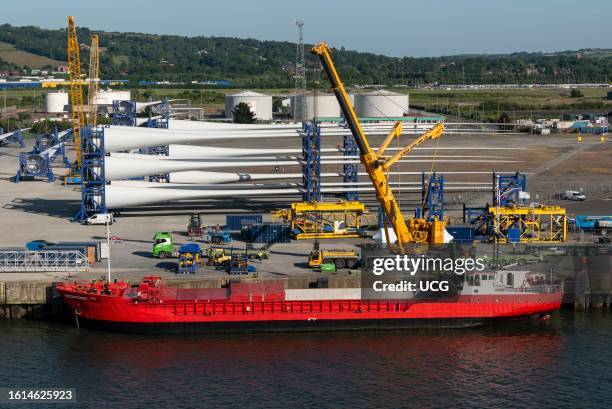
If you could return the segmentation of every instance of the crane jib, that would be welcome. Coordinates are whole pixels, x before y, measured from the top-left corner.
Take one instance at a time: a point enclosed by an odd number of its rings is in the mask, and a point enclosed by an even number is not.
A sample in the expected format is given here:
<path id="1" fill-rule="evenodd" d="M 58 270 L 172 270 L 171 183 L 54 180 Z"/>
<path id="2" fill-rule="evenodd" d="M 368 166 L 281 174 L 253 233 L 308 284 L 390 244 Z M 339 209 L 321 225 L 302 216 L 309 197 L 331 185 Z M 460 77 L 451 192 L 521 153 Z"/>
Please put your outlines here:
<path id="1" fill-rule="evenodd" d="M 322 63 L 324 69 L 331 83 L 333 91 L 339 103 L 341 109 L 355 140 L 361 155 L 366 155 L 369 151 L 368 145 L 365 142 L 360 136 L 362 132 L 353 117 L 354 113 L 348 103 L 348 99 L 343 94 L 344 90 L 343 86 L 339 81 L 330 62 L 328 53 L 321 53 L 323 54 L 318 54 Z"/>
<path id="2" fill-rule="evenodd" d="M 333 62 L 328 47 L 326 43 L 320 43 L 312 48 L 312 52 L 320 57 L 321 62 L 330 81 L 332 88 L 359 149 L 361 161 L 365 168 L 376 191 L 377 198 L 393 229 L 396 234 L 400 253 L 404 251 L 404 245 L 408 243 L 441 243 L 445 240 L 443 234 L 445 222 L 437 220 L 430 222 L 424 219 L 412 218 L 405 221 L 399 205 L 390 189 L 386 172 L 390 166 L 404 155 L 423 142 L 434 137 L 439 137 L 444 127 L 439 124 L 400 151 L 390 159 L 381 163 L 381 155 L 394 137 L 399 137 L 403 127 L 399 121 L 380 147 L 378 153 L 373 151 L 364 133 Z"/>

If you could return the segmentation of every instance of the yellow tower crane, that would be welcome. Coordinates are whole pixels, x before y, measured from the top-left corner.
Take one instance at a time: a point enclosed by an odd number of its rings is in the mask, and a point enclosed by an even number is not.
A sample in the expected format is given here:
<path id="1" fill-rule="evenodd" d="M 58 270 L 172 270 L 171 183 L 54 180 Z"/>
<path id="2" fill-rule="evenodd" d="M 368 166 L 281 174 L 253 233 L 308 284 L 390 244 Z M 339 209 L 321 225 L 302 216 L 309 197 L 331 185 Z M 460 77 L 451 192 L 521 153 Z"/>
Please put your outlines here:
<path id="1" fill-rule="evenodd" d="M 88 126 L 95 127 L 97 123 L 98 100 L 97 98 L 99 86 L 99 58 L 98 35 L 93 33 L 91 40 L 89 68 L 88 97 Z"/>
<path id="2" fill-rule="evenodd" d="M 404 148 L 388 159 L 383 158 L 383 154 L 393 139 L 400 136 L 402 129 L 401 121 L 396 124 L 379 149 L 376 153 L 371 147 L 365 135 L 343 84 L 333 62 L 329 48 L 326 43 L 320 43 L 313 47 L 311 52 L 319 56 L 324 69 L 331 83 L 331 87 L 336 96 L 345 118 L 360 152 L 360 161 L 364 166 L 374 186 L 379 203 L 390 222 L 397 238 L 397 244 L 403 252 L 404 245 L 412 243 L 431 243 L 438 244 L 443 242 L 445 223 L 440 220 L 429 221 L 413 218 L 405 220 L 402 214 L 398 203 L 389 187 L 388 178 L 388 173 L 391 166 L 416 147 L 427 140 L 439 138 L 444 130 L 444 124 L 438 124 Z M 389 239 L 387 232 L 387 244 Z"/>
<path id="3" fill-rule="evenodd" d="M 73 138 L 73 142 L 75 147 L 76 159 L 65 179 L 65 184 L 71 184 L 80 183 L 80 172 L 82 159 L 81 144 L 81 131 L 85 124 L 83 109 L 83 99 L 80 58 L 80 50 L 73 16 L 68 16 L 68 55 L 69 77 L 72 118 Z"/>

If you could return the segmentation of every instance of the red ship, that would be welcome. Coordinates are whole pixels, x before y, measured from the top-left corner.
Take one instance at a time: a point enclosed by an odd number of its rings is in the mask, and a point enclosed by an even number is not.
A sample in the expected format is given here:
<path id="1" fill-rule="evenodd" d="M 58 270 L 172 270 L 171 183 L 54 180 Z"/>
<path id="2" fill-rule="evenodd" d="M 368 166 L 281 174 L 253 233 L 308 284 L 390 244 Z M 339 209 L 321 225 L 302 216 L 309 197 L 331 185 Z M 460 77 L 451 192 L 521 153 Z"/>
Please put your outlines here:
<path id="1" fill-rule="evenodd" d="M 560 286 L 545 284 L 541 279 L 528 272 L 520 271 L 512 272 L 503 271 L 495 273 L 481 272 L 466 274 L 465 279 L 454 295 L 442 298 L 419 298 L 384 300 L 366 300 L 361 298 L 361 288 L 285 289 L 282 282 L 233 283 L 227 288 L 199 289 L 180 289 L 163 285 L 161 278 L 154 276 L 144 277 L 138 285 L 131 286 L 124 282 L 58 283 L 57 289 L 74 313 L 78 326 L 124 332 L 188 332 L 286 330 L 326 330 L 341 329 L 439 327 L 448 328 L 476 326 L 535 316 L 544 316 L 561 307 L 562 293 Z"/>

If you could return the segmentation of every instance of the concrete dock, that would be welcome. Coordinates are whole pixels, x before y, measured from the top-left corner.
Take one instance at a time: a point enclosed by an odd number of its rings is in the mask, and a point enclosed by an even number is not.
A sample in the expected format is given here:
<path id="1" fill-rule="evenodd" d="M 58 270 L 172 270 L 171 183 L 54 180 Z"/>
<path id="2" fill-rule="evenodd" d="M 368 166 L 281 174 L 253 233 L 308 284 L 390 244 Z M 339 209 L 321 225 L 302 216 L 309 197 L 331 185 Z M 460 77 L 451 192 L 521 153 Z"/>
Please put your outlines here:
<path id="1" fill-rule="evenodd" d="M 523 172 L 528 175 L 528 187 L 533 201 L 566 207 L 570 217 L 576 214 L 612 214 L 612 142 L 600 143 L 596 136 L 586 136 L 580 144 L 573 135 L 465 135 L 447 135 L 439 140 L 439 147 L 473 147 L 476 153 L 479 146 L 507 148 L 497 154 L 518 162 L 509 164 L 491 162 L 468 164 L 401 164 L 401 171 L 436 171 L 441 173 L 454 171 Z M 271 221 L 270 210 L 288 207 L 292 201 L 299 201 L 298 197 L 229 200 L 205 200 L 123 210 L 110 232 L 122 240 L 111 245 L 113 277 L 136 283 L 144 275 L 159 275 L 175 286 L 220 286 L 234 277 L 210 267 L 202 267 L 195 276 L 175 276 L 175 261 L 154 259 L 150 256 L 153 236 L 157 231 L 172 231 L 178 244 L 189 241 L 186 232 L 190 212 L 201 212 L 206 225 L 225 224 L 225 214 L 242 213 L 262 213 L 265 221 Z M 23 247 L 27 241 L 39 239 L 54 241 L 105 241 L 105 226 L 85 226 L 70 220 L 79 210 L 81 194 L 76 187 L 64 186 L 59 182 L 29 181 L 15 183 L 11 180 L 17 170 L 19 152 L 30 150 L 33 140 L 29 138 L 25 149 L 6 146 L 0 148 L 0 217 L 3 229 L 0 247 Z M 54 311 L 53 282 L 79 279 L 90 280 L 106 276 L 106 263 L 102 260 L 88 273 L 0 273 L 0 316 L 7 318 L 46 316 Z M 257 279 L 287 279 L 287 286 L 308 287 L 325 278 L 336 286 L 355 286 L 359 278 L 344 272 L 327 277 L 306 268 L 306 259 L 312 247 L 312 241 L 292 241 L 292 243 L 275 244 L 267 249 L 272 257 L 260 263 L 256 261 Z M 600 274 L 597 287 L 592 282 L 593 273 L 589 276 L 565 277 L 568 304 L 582 306 L 610 306 L 610 255 L 599 264 Z M 470 193 L 446 193 L 447 212 L 451 219 L 459 220 L 463 203 L 469 206 L 483 206 L 490 198 L 491 193 L 474 192 Z M 411 214 L 420 200 L 420 193 L 403 193 L 398 197 L 406 214 Z M 588 199 L 583 202 L 560 201 L 556 195 L 559 191 L 583 189 Z M 321 241 L 322 248 L 356 248 L 362 239 Z M 261 172 L 301 172 L 297 166 L 280 169 L 252 169 Z M 375 197 L 363 194 L 362 199 L 372 211 L 376 211 Z M 334 147 L 341 143 L 340 138 L 323 139 L 323 147 Z M 287 147 L 287 140 L 272 140 L 265 143 L 271 147 Z M 259 147 L 259 142 L 247 139 L 239 142 L 241 147 Z M 211 141 L 210 146 L 235 146 L 236 141 Z M 490 175 L 473 175 L 468 180 L 490 182 Z M 593 241 L 590 237 L 579 236 L 569 232 L 572 240 Z M 235 236 L 231 246 L 244 249 L 245 244 Z M 57 167 L 53 170 L 59 178 L 65 173 L 65 169 Z M 406 177 L 402 181 L 420 181 L 420 176 Z M 339 171 L 339 166 L 321 169 L 325 172 Z M 461 181 L 461 177 L 448 177 L 446 181 Z M 578 271 L 576 260 L 569 262 Z M 325 200 L 339 200 L 335 196 Z M 300 146 L 297 138 L 294 146 Z"/>

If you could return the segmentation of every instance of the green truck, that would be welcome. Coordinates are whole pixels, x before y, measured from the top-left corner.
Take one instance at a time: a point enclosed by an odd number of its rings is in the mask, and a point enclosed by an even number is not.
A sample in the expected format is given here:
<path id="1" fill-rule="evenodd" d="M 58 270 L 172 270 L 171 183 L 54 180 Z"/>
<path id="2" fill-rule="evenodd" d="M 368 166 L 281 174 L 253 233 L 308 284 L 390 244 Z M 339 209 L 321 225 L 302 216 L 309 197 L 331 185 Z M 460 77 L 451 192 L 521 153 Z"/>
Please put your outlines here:
<path id="1" fill-rule="evenodd" d="M 157 258 L 164 259 L 170 257 L 178 257 L 178 251 L 174 249 L 174 244 L 172 234 L 169 232 L 158 232 L 153 236 L 154 243 L 152 249 L 152 257 Z"/>

